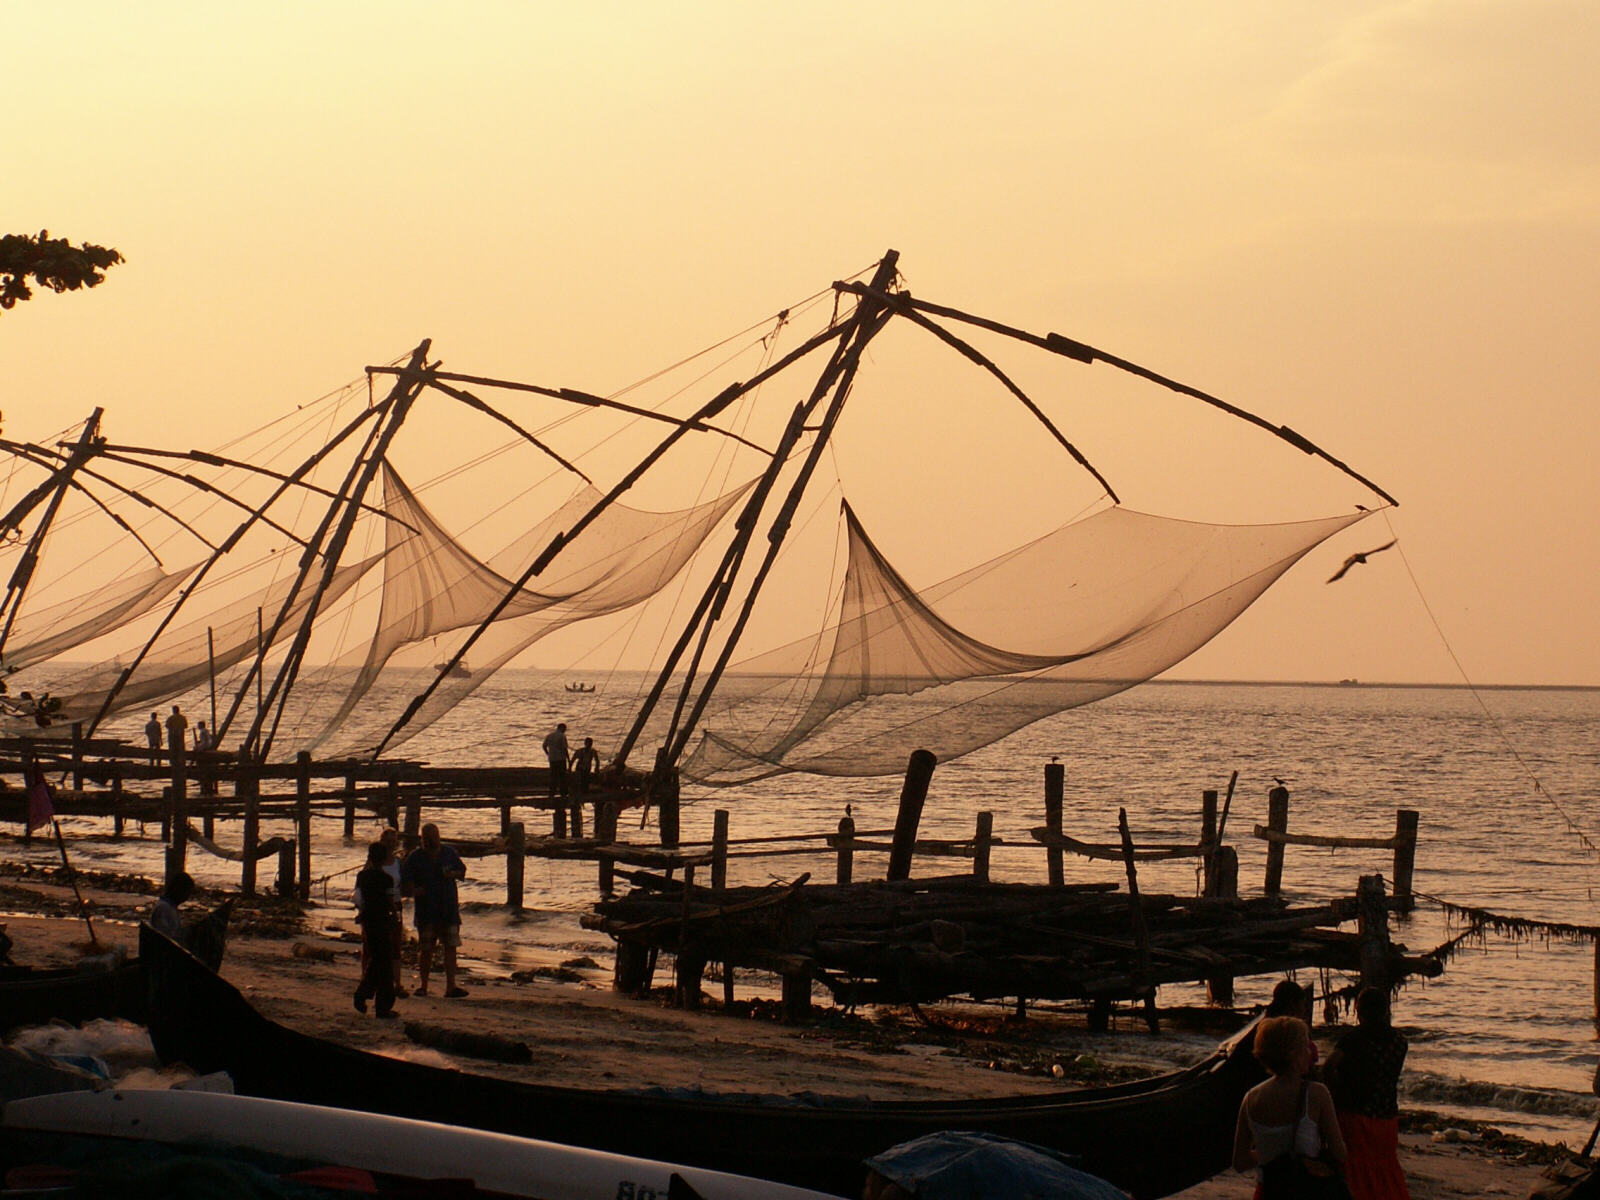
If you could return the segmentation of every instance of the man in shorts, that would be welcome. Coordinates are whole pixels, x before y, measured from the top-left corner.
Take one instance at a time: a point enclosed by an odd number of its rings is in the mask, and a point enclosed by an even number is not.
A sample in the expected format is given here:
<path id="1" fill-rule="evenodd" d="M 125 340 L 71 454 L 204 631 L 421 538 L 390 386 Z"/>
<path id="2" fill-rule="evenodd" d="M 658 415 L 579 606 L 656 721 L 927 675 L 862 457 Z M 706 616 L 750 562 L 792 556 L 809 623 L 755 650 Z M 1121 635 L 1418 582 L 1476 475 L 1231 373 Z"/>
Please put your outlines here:
<path id="1" fill-rule="evenodd" d="M 457 883 L 466 874 L 463 862 L 457 852 L 442 843 L 438 826 L 429 822 L 421 828 L 421 844 L 406 860 L 402 873 L 402 884 L 414 899 L 414 917 L 419 940 L 419 986 L 415 995 L 427 996 L 435 944 L 440 947 L 444 969 L 446 998 L 462 998 L 468 993 L 456 983 L 457 958 L 456 951 L 460 944 L 460 914 Z"/>

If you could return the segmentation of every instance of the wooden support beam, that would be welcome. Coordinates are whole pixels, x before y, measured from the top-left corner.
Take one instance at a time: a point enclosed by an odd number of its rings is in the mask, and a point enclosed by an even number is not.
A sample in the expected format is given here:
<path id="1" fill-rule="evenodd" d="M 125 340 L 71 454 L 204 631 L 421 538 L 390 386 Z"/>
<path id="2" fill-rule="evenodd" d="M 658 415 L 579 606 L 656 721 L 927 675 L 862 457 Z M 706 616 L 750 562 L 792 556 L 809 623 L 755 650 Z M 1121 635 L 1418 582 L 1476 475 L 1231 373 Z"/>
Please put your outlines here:
<path id="1" fill-rule="evenodd" d="M 1056 843 L 1054 839 L 1060 839 L 1063 831 L 1064 766 L 1058 762 L 1054 761 L 1045 765 L 1045 830 L 1050 840 L 1045 841 L 1049 885 L 1060 887 L 1064 882 L 1064 859 L 1062 847 Z"/>
<path id="2" fill-rule="evenodd" d="M 297 840 L 299 844 L 299 862 L 297 896 L 302 903 L 310 901 L 311 868 L 310 754 L 304 750 L 296 754 L 296 783 L 297 795 L 295 824 Z"/>
<path id="3" fill-rule="evenodd" d="M 909 879 L 920 818 L 937 760 L 933 753 L 925 749 L 914 750 L 909 759 L 898 807 L 887 876 L 892 881 Z"/>

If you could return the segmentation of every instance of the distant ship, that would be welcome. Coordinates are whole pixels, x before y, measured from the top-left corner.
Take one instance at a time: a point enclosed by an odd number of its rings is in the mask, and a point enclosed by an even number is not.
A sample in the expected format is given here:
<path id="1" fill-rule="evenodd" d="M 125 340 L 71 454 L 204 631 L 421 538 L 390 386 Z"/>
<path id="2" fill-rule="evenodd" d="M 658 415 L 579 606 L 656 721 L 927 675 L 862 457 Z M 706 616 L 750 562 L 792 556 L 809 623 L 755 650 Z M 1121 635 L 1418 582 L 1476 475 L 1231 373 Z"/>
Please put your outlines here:
<path id="1" fill-rule="evenodd" d="M 1359 686 L 1359 681 L 1354 678 L 1345 678 L 1340 680 L 1339 681 L 1339 686 L 1350 687 Z"/>
<path id="2" fill-rule="evenodd" d="M 462 678 L 470 678 L 472 674 L 465 661 L 457 661 L 453 666 L 447 663 L 442 662 L 434 665 L 435 671 L 444 673 L 447 677 Z"/>
<path id="3" fill-rule="evenodd" d="M 592 693 L 596 691 L 596 685 L 575 682 L 565 684 L 565 690 L 570 693 Z"/>

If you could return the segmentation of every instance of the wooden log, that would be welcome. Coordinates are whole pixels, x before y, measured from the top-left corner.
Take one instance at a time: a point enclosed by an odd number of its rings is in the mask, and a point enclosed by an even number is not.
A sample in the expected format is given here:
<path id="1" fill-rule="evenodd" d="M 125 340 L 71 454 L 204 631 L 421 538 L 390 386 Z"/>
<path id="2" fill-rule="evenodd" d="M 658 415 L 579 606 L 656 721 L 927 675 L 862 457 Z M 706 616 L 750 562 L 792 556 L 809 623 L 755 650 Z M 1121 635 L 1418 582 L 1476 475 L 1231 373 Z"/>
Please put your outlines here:
<path id="1" fill-rule="evenodd" d="M 1408 901 L 1412 900 L 1414 869 L 1420 817 L 1418 811 L 1401 809 L 1396 811 L 1396 826 L 1394 840 L 1393 871 L 1393 893 L 1396 898 Z"/>
<path id="2" fill-rule="evenodd" d="M 1270 844 L 1282 847 L 1291 845 L 1324 848 L 1355 849 L 1393 849 L 1396 845 L 1394 837 L 1374 838 L 1313 834 L 1292 834 L 1275 830 L 1270 826 L 1254 826 L 1253 836 Z"/>
<path id="3" fill-rule="evenodd" d="M 1055 760 L 1045 765 L 1045 829 L 1053 839 L 1059 839 L 1063 833 L 1064 766 Z M 1060 887 L 1064 882 L 1064 855 L 1061 847 L 1053 841 L 1046 841 L 1047 874 L 1049 885 Z"/>
<path id="4" fill-rule="evenodd" d="M 1393 982 L 1390 977 L 1390 944 L 1384 882 L 1382 875 L 1361 876 L 1358 888 L 1360 950 L 1359 952 L 1361 986 L 1388 989 Z"/>
<path id="5" fill-rule="evenodd" d="M 909 759 L 899 803 L 887 874 L 889 880 L 909 880 L 917 832 L 931 777 L 937 763 L 936 755 L 925 749 L 914 750 Z"/>
<path id="6" fill-rule="evenodd" d="M 782 983 L 781 1004 L 782 1022 L 786 1024 L 802 1023 L 810 1019 L 812 1000 L 813 966 L 807 959 L 803 965 L 795 965 L 781 974 Z"/>
<path id="7" fill-rule="evenodd" d="M 1207 789 L 1202 792 L 1201 832 L 1199 843 L 1204 852 L 1202 862 L 1203 872 L 1202 894 L 1210 894 L 1213 865 L 1212 859 L 1217 844 L 1218 792 L 1214 789 Z"/>
<path id="8" fill-rule="evenodd" d="M 84 747 L 83 724 L 80 720 L 71 725 L 71 768 L 75 790 L 81 792 L 84 787 Z"/>
<path id="9" fill-rule="evenodd" d="M 343 837 L 348 840 L 355 837 L 356 789 L 356 778 L 354 774 L 346 774 L 344 782 L 343 815 Z"/>
<path id="10" fill-rule="evenodd" d="M 124 797 L 122 772 L 120 763 L 114 763 L 111 781 L 111 801 L 113 808 L 113 836 L 119 839 L 124 836 L 125 820 L 123 809 Z"/>
<path id="11" fill-rule="evenodd" d="M 170 755 L 170 780 L 168 800 L 168 817 L 169 843 L 167 865 L 167 882 L 170 886 L 186 869 L 187 837 L 187 818 L 188 814 L 185 753 L 181 744 L 172 747 Z"/>
<path id="12" fill-rule="evenodd" d="M 1280 840 L 1269 840 L 1265 871 L 1264 892 L 1269 898 L 1280 895 L 1284 860 L 1284 842 Z M 1268 833 L 1287 834 L 1290 795 L 1286 787 L 1280 785 L 1269 791 Z"/>
<path id="13" fill-rule="evenodd" d="M 241 768 L 235 779 L 234 789 L 236 798 L 242 798 L 244 805 L 243 832 L 243 858 L 241 872 L 241 893 L 247 897 L 256 895 L 259 830 L 259 783 L 248 764 L 241 764 Z"/>
<path id="14" fill-rule="evenodd" d="M 853 870 L 853 841 L 855 834 L 855 823 L 847 804 L 846 814 L 839 820 L 836 845 L 836 884 L 847 885 L 852 882 Z"/>
<path id="15" fill-rule="evenodd" d="M 297 896 L 302 903 L 310 901 L 311 875 L 311 848 L 310 765 L 311 761 L 309 752 L 301 751 L 296 754 L 296 790 L 297 796 L 295 824 L 299 863 Z"/>
<path id="16" fill-rule="evenodd" d="M 526 859 L 526 840 L 524 823 L 514 821 L 506 831 L 506 857 L 507 907 L 514 912 L 522 912 L 524 905 L 524 878 Z"/>
<path id="17" fill-rule="evenodd" d="M 1133 845 L 1125 808 L 1119 810 L 1119 830 L 1123 845 L 1132 918 L 1133 931 L 1138 951 L 1139 976 L 1142 980 L 1150 975 L 1151 959 L 1149 931 L 1140 902 Z M 1154 986 L 1149 986 L 1144 995 L 1146 1024 L 1152 1034 L 1159 1033 L 1159 1019 L 1156 1011 Z"/>
<path id="18" fill-rule="evenodd" d="M 646 986 L 648 974 L 649 948 L 643 940 L 628 938 L 618 939 L 614 961 L 613 990 L 628 995 L 639 995 Z"/>
<path id="19" fill-rule="evenodd" d="M 726 889 L 728 850 L 729 818 L 728 810 L 714 810 L 711 875 L 711 887 L 715 890 L 720 891 Z"/>
<path id="20" fill-rule="evenodd" d="M 977 814 L 974 841 L 973 874 L 974 879 L 985 883 L 989 882 L 990 862 L 990 851 L 993 827 L 993 812 L 984 811 Z"/>

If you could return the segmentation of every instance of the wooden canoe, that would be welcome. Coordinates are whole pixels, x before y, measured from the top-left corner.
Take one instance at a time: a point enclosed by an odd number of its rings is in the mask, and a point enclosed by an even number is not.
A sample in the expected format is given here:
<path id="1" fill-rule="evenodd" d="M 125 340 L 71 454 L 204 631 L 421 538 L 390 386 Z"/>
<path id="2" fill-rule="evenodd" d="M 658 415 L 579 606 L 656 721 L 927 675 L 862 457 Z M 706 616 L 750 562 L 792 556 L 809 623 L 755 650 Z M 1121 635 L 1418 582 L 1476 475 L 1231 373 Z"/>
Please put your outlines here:
<path id="1" fill-rule="evenodd" d="M 198 1072 L 227 1071 L 240 1094 L 402 1116 L 774 1180 L 848 1196 L 860 1195 L 864 1159 L 912 1138 L 940 1130 L 981 1130 L 1081 1156 L 1081 1166 L 1144 1199 L 1165 1196 L 1214 1175 L 1229 1165 L 1235 1117 L 1242 1095 L 1263 1076 L 1249 1049 L 1248 1028 L 1191 1068 L 1134 1083 L 1053 1094 L 937 1101 L 799 1100 L 789 1098 L 609 1091 L 526 1083 L 384 1057 L 297 1032 L 259 1014 L 237 990 L 175 944 L 143 928 L 140 946 L 149 984 L 149 1032 L 163 1063 L 183 1062 Z"/>

